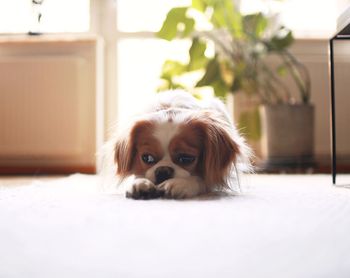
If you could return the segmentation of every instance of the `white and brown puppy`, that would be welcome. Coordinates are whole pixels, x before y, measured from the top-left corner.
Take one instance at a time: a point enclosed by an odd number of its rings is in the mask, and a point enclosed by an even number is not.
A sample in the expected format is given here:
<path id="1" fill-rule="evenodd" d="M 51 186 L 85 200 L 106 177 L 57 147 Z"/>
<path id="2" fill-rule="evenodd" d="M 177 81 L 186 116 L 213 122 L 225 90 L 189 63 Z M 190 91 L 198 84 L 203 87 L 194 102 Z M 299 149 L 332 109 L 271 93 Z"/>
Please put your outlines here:
<path id="1" fill-rule="evenodd" d="M 229 188 L 238 171 L 242 168 L 239 164 L 249 168 L 249 157 L 250 151 L 229 118 L 224 106 L 219 100 L 215 99 L 208 101 L 199 101 L 188 93 L 181 91 L 172 91 L 158 94 L 153 103 L 131 125 L 122 137 L 117 138 L 114 157 L 117 175 L 123 179 L 130 176 L 134 176 L 132 183 L 125 196 L 136 199 L 148 199 L 160 197 L 171 198 L 189 198 L 218 189 Z"/>

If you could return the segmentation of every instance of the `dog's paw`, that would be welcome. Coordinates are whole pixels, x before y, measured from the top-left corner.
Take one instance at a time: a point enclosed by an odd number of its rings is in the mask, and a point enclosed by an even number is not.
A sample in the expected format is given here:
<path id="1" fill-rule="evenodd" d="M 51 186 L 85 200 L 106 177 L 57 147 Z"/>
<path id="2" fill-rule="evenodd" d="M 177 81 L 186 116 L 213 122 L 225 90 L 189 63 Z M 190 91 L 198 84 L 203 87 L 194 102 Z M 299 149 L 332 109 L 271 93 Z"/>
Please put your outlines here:
<path id="1" fill-rule="evenodd" d="M 201 193 L 200 186 L 197 182 L 193 182 L 193 180 L 180 178 L 174 178 L 165 181 L 159 185 L 158 186 L 159 190 L 164 190 L 164 197 L 166 198 L 179 199 L 191 198 L 196 196 L 200 194 Z"/>
<path id="2" fill-rule="evenodd" d="M 148 179 L 140 178 L 141 179 L 136 179 L 130 189 L 126 193 L 126 197 L 128 198 L 146 200 L 159 198 L 164 196 L 164 190 L 160 189 L 159 189 L 150 181 Z"/>

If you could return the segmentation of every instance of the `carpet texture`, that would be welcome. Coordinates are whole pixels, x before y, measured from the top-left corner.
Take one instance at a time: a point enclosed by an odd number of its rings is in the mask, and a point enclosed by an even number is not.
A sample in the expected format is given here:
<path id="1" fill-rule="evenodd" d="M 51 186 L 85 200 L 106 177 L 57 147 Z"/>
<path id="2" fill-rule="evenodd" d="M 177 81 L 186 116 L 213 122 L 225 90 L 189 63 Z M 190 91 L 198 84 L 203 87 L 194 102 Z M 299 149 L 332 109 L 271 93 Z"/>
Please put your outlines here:
<path id="1" fill-rule="evenodd" d="M 0 278 L 72 277 L 76 278 L 101 277 L 163 277 L 312 277 L 350 277 L 350 189 L 331 186 L 331 177 L 319 175 L 295 176 L 257 175 L 244 177 L 244 192 L 238 196 L 207 196 L 187 201 L 162 200 L 140 201 L 125 199 L 123 195 L 102 191 L 98 176 L 74 175 L 66 178 L 17 186 L 0 185 Z M 350 176 L 341 176 L 341 183 L 349 183 Z"/>

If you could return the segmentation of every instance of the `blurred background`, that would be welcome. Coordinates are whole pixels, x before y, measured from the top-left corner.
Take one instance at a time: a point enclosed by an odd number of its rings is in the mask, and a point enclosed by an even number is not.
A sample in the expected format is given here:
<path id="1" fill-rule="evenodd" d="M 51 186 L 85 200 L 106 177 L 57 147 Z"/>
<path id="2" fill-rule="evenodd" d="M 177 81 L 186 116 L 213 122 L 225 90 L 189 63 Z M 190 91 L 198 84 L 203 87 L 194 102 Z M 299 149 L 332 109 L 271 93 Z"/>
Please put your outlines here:
<path id="1" fill-rule="evenodd" d="M 137 112 L 148 98 L 159 90 L 162 84 L 161 76 L 166 59 L 187 62 L 192 39 L 179 37 L 170 41 L 160 38 L 158 32 L 161 28 L 169 10 L 174 7 L 190 6 L 194 1 L 182 0 L 171 1 L 157 0 L 32 0 L 0 0 L 0 174 L 72 173 L 76 172 L 95 173 L 101 164 L 95 154 L 109 137 L 111 126 L 129 119 L 133 113 Z M 311 160 L 307 163 L 295 161 L 282 166 L 264 164 L 264 133 L 251 142 L 257 154 L 257 165 L 261 165 L 261 171 L 276 172 L 311 173 L 330 173 L 330 101 L 328 69 L 328 41 L 337 29 L 337 19 L 348 7 L 350 1 L 342 0 L 289 0 L 279 1 L 257 0 L 232 1 L 241 16 L 257 13 L 269 16 L 292 32 L 293 39 L 287 49 L 308 69 L 311 84 L 310 101 L 314 107 L 313 131 Z M 340 171 L 350 172 L 350 137 L 348 104 L 350 100 L 348 75 L 350 71 L 349 48 L 346 43 L 336 44 L 337 123 L 337 148 Z M 237 113 L 228 94 L 223 97 L 233 114 Z M 212 87 L 206 86 L 204 95 L 212 96 L 215 92 Z M 287 78 L 285 87 L 294 88 L 296 83 Z M 280 140 L 285 141 L 282 134 Z"/>

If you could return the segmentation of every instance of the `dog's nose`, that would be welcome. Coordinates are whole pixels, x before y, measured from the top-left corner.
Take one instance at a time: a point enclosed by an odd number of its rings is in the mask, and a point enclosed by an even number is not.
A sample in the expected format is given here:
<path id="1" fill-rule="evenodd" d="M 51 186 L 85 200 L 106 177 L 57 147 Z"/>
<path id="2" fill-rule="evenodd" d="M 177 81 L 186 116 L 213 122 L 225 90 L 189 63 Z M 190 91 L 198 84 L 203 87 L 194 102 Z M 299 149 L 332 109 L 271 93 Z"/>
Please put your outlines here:
<path id="1" fill-rule="evenodd" d="M 174 169 L 170 167 L 164 166 L 160 166 L 162 167 L 158 167 L 155 171 L 156 184 L 159 184 L 166 180 L 167 180 L 173 177 L 174 173 Z"/>

